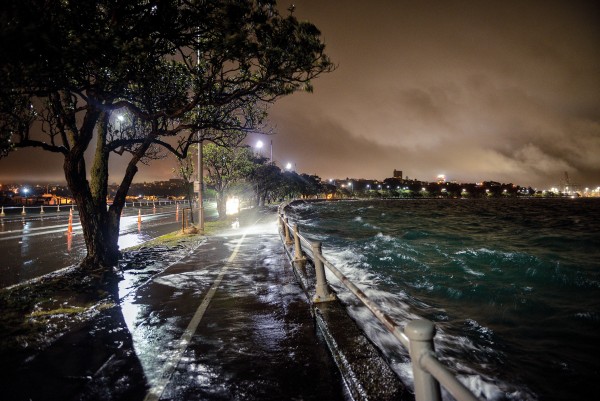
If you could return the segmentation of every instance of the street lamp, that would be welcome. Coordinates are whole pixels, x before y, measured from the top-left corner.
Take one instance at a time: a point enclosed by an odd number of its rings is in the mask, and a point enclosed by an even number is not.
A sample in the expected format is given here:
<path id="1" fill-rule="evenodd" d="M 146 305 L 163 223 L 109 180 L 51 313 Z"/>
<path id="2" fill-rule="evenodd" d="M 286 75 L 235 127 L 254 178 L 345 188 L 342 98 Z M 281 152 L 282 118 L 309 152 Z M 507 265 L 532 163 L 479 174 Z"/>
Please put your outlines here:
<path id="1" fill-rule="evenodd" d="M 27 195 L 29 193 L 29 189 L 25 187 L 22 191 L 25 197 L 25 202 L 26 206 L 28 204 L 28 200 Z"/>
<path id="2" fill-rule="evenodd" d="M 121 136 L 122 132 L 122 124 L 125 119 L 126 118 L 122 115 L 117 115 L 116 119 L 119 121 L 119 133 Z"/>
<path id="3" fill-rule="evenodd" d="M 200 231 L 204 233 L 204 217 L 203 194 L 203 172 L 204 168 L 203 161 L 203 142 L 202 137 L 200 131 L 197 132 L 198 145 L 198 149 L 197 162 L 198 166 L 197 170 L 198 184 L 198 203 L 199 207 L 198 214 L 198 222 Z"/>
<path id="4" fill-rule="evenodd" d="M 290 171 L 292 168 L 292 163 L 290 162 L 289 161 L 286 165 L 286 170 Z"/>

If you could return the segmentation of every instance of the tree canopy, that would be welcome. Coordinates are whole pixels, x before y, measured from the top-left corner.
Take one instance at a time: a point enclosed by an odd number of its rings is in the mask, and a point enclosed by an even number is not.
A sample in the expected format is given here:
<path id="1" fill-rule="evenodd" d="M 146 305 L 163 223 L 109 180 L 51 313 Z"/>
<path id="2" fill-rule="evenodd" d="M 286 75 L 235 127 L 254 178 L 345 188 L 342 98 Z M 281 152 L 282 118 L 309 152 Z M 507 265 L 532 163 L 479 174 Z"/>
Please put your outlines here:
<path id="1" fill-rule="evenodd" d="M 298 21 L 293 14 L 281 15 L 272 0 L 4 0 L 0 13 L 0 155 L 6 156 L 14 148 L 36 147 L 63 155 L 65 177 L 77 203 L 88 251 L 84 266 L 109 266 L 117 262 L 119 219 L 127 192 L 138 169 L 137 165 L 170 152 L 185 157 L 190 146 L 200 140 L 225 143 L 233 136 L 260 129 L 265 121 L 267 105 L 282 96 L 301 90 L 312 91 L 312 79 L 333 69 L 317 28 L 309 22 Z M 107 208 L 108 167 L 110 155 L 128 156 L 129 160 L 113 203 Z M 87 165 L 84 155 L 88 150 L 94 153 L 91 166 Z"/>

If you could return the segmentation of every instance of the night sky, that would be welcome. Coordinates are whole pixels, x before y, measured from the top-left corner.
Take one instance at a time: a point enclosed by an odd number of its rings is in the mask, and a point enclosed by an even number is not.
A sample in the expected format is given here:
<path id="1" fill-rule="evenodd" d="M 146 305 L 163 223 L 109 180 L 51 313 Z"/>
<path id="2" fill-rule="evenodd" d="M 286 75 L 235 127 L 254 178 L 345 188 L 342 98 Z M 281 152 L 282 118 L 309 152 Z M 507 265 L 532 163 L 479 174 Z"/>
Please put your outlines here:
<path id="1" fill-rule="evenodd" d="M 560 185 L 566 171 L 572 183 L 594 188 L 600 185 L 600 8 L 597 1 L 503 1 L 300 0 L 280 2 L 282 10 L 294 3 L 296 17 L 313 22 L 322 32 L 327 52 L 338 67 L 335 71 L 314 81 L 314 94 L 298 93 L 280 100 L 270 110 L 270 121 L 277 135 L 261 138 L 267 145 L 263 152 L 268 156 L 268 142 L 272 140 L 274 160 L 282 167 L 288 162 L 295 164 L 298 171 L 318 175 L 324 179 L 349 177 L 381 179 L 392 176 L 393 169 L 401 170 L 410 178 L 433 181 L 439 173 L 460 182 L 491 180 L 543 188 Z M 48 179 L 61 178 L 61 158 L 49 163 L 28 148 L 0 161 L 0 181 L 18 177 Z M 167 160 L 142 167 L 136 181 L 151 181 L 171 178 L 175 161 Z M 114 163 L 111 182 L 118 180 L 120 165 Z M 36 155 L 35 163 L 29 162 L 26 153 Z M 259 136 L 252 136 L 247 143 L 255 144 Z"/>

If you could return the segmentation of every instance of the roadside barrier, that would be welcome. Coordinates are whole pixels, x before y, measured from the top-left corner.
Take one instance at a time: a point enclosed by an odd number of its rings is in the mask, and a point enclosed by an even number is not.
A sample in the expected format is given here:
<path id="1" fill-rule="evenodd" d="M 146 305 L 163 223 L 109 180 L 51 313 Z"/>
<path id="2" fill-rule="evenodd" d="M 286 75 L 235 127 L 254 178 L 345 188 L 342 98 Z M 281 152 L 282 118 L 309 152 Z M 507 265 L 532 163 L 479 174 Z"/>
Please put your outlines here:
<path id="1" fill-rule="evenodd" d="M 324 267 L 334 274 L 347 289 L 359 299 L 386 328 L 409 352 L 414 379 L 415 401 L 441 401 L 441 384 L 458 401 L 478 401 L 477 397 L 448 370 L 436 357 L 433 339 L 435 335 L 435 326 L 433 322 L 423 319 L 415 320 L 408 323 L 404 329 L 389 316 L 382 311 L 373 301 L 322 255 L 322 243 L 318 241 L 312 241 L 301 235 L 297 223 L 292 227 L 282 211 L 284 207 L 280 207 L 279 216 L 279 222 L 285 246 L 293 246 L 294 264 L 305 266 L 307 250 L 312 257 L 316 279 L 314 303 L 334 301 L 335 296 L 329 289 L 326 279 Z"/>
<path id="2" fill-rule="evenodd" d="M 19 214 L 25 216 L 31 213 L 47 214 L 49 209 L 59 212 L 61 211 L 61 206 L 66 207 L 73 211 L 77 209 L 77 205 L 73 203 L 44 204 L 38 203 L 40 204 L 15 205 L 13 204 L 0 206 L 0 217 L 5 217 L 11 215 Z M 152 202 L 144 201 L 128 202 L 124 203 L 124 208 L 130 207 L 147 208 L 152 208 L 154 212 L 158 211 L 156 209 L 162 206 L 175 205 L 178 207 L 184 207 L 190 203 L 186 200 L 177 201 L 175 200 L 164 201 L 156 201 Z M 107 209 L 113 204 L 109 201 L 107 205 Z"/>

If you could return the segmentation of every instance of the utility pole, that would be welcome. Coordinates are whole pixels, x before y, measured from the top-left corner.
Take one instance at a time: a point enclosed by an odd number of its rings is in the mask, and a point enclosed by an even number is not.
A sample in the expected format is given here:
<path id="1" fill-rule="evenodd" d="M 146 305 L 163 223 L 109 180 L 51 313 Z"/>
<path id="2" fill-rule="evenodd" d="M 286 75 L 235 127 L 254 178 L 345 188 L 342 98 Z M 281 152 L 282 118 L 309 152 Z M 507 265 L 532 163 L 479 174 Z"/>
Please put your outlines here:
<path id="1" fill-rule="evenodd" d="M 204 232 L 204 217 L 203 194 L 203 142 L 200 138 L 200 132 L 199 130 L 198 135 L 199 142 L 198 145 L 198 194 L 199 210 L 198 221 L 200 231 Z"/>
<path id="2" fill-rule="evenodd" d="M 198 131 L 198 181 L 199 185 L 198 190 L 199 214 L 198 218 L 200 231 L 204 233 L 204 217 L 203 194 L 203 142 L 201 137 L 201 133 L 202 132 Z M 200 50 L 198 47 L 197 54 L 197 64 L 200 65 Z"/>

